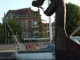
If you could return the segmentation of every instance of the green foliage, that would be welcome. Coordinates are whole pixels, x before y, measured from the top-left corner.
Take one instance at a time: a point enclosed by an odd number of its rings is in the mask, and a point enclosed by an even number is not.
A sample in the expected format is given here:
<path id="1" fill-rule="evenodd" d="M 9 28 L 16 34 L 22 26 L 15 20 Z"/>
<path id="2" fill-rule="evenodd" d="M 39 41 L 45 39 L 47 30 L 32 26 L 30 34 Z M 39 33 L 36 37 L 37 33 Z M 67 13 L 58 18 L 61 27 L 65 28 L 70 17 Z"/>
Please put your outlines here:
<path id="1" fill-rule="evenodd" d="M 80 7 L 74 4 L 70 3 L 69 3 L 67 4 L 66 5 L 66 23 L 67 27 L 66 28 L 68 36 L 69 35 L 74 31 L 74 29 L 80 25 Z M 79 35 L 80 35 L 80 34 L 78 34 L 79 32 L 75 35 Z M 67 26 L 67 24 L 68 24 L 68 25 Z"/>
<path id="2" fill-rule="evenodd" d="M 39 31 L 33 35 L 36 37 L 41 37 L 39 38 L 44 37 L 46 36 L 46 32 L 44 27 L 44 23 L 43 23 L 40 15 L 39 12 L 36 12 L 36 15 L 38 19 L 38 23 L 35 25 L 34 26 L 33 30 L 35 31 Z M 36 26 L 38 27 L 35 27 Z"/>
<path id="3" fill-rule="evenodd" d="M 55 26 L 55 22 L 52 22 L 52 26 Z"/>
<path id="4" fill-rule="evenodd" d="M 10 21 L 6 21 L 6 31 L 7 37 L 12 37 L 14 33 L 14 35 L 17 35 L 15 34 L 20 35 L 20 25 L 16 22 L 18 21 L 13 20 L 15 21 L 12 20 L 8 20 Z"/>

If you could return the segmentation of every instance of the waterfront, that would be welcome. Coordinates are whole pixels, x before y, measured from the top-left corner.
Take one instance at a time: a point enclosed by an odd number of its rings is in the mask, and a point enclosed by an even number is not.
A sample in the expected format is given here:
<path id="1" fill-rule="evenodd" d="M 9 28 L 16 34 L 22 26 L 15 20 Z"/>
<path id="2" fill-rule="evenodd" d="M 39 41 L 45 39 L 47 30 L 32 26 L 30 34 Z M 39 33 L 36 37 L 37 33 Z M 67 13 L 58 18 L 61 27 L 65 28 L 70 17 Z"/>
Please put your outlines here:
<path id="1" fill-rule="evenodd" d="M 0 52 L 1 54 L 0 54 L 0 58 L 1 60 L 3 59 L 5 59 L 5 60 L 17 60 L 14 57 L 11 57 L 11 58 L 8 55 L 12 55 L 16 50 L 17 47 L 15 44 L 0 44 Z M 44 42 L 40 43 L 42 47 L 43 46 L 43 47 L 46 47 L 46 44 L 49 45 L 49 43 L 44 43 Z M 30 43 L 23 43 L 24 46 L 25 46 Z M 36 59 L 36 60 L 41 60 L 41 59 Z M 30 60 L 30 59 L 26 59 L 26 60 Z M 34 59 L 31 59 L 31 60 L 34 60 Z M 34 44 L 36 44 L 35 42 Z M 5 56 L 3 57 L 3 56 Z M 1 58 L 3 58 L 1 59 Z M 11 59 L 11 58 L 13 58 Z M 39 42 L 38 42 L 39 43 Z M 25 47 L 26 48 L 26 47 Z M 4 57 L 5 57 L 5 58 Z M 45 60 L 46 60 L 46 59 Z"/>

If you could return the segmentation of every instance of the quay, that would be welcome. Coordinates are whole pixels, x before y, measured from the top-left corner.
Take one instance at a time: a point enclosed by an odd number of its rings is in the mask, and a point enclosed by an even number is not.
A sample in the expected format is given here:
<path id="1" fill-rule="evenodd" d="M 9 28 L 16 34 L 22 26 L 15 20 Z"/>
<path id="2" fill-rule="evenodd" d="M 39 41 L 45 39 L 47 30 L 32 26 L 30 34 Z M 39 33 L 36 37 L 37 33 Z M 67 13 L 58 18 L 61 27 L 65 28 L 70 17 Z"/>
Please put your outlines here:
<path id="1" fill-rule="evenodd" d="M 9 45 L 5 44 L 0 44 L 0 60 L 16 60 L 16 58 L 17 57 L 13 56 L 12 55 L 16 49 L 16 48 L 15 44 L 7 44 Z"/>
<path id="2" fill-rule="evenodd" d="M 17 60 L 16 57 L 17 56 L 12 56 L 14 52 L 15 52 L 17 47 L 16 46 L 15 44 L 0 44 L 0 60 Z M 41 47 L 45 47 L 49 45 L 48 41 L 47 43 L 42 42 L 44 43 L 40 43 Z M 21 43 L 26 47 L 27 44 L 30 44 L 28 43 Z M 32 43 L 35 44 L 37 43 Z"/>

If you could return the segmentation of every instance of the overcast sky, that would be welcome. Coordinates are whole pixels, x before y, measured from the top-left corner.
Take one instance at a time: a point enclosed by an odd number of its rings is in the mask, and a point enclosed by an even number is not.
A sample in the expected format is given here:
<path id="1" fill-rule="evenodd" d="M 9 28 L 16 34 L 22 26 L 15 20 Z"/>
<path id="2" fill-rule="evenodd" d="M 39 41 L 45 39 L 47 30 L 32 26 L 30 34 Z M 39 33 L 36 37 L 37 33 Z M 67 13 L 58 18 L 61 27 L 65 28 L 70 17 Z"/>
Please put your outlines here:
<path id="1" fill-rule="evenodd" d="M 31 7 L 31 10 L 32 8 L 35 12 L 37 9 L 38 8 L 31 6 L 33 5 L 31 5 L 33 0 L 0 0 L 0 8 L 1 6 L 0 10 L 0 22 L 2 22 L 2 21 L 1 17 L 2 19 L 4 17 L 4 13 L 7 13 L 7 11 L 12 10 L 20 9 L 23 8 L 27 8 Z M 76 4 L 80 6 L 80 0 L 65 0 L 65 2 L 70 2 Z M 48 21 L 48 17 L 44 15 L 44 13 L 41 9 L 40 12 L 41 10 L 42 19 L 46 20 L 47 23 Z M 46 9 L 48 4 L 48 0 L 46 0 L 43 5 L 44 11 Z M 55 20 L 50 20 L 53 21 Z"/>

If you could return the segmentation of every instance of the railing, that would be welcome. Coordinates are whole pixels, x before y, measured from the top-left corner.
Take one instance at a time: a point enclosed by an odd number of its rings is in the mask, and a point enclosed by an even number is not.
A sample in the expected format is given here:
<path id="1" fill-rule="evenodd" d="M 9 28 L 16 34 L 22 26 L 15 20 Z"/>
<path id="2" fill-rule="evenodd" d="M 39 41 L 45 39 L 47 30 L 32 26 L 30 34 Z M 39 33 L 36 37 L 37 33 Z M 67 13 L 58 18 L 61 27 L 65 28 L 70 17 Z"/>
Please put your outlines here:
<path id="1" fill-rule="evenodd" d="M 24 38 L 24 40 L 49 40 L 51 38 Z"/>

